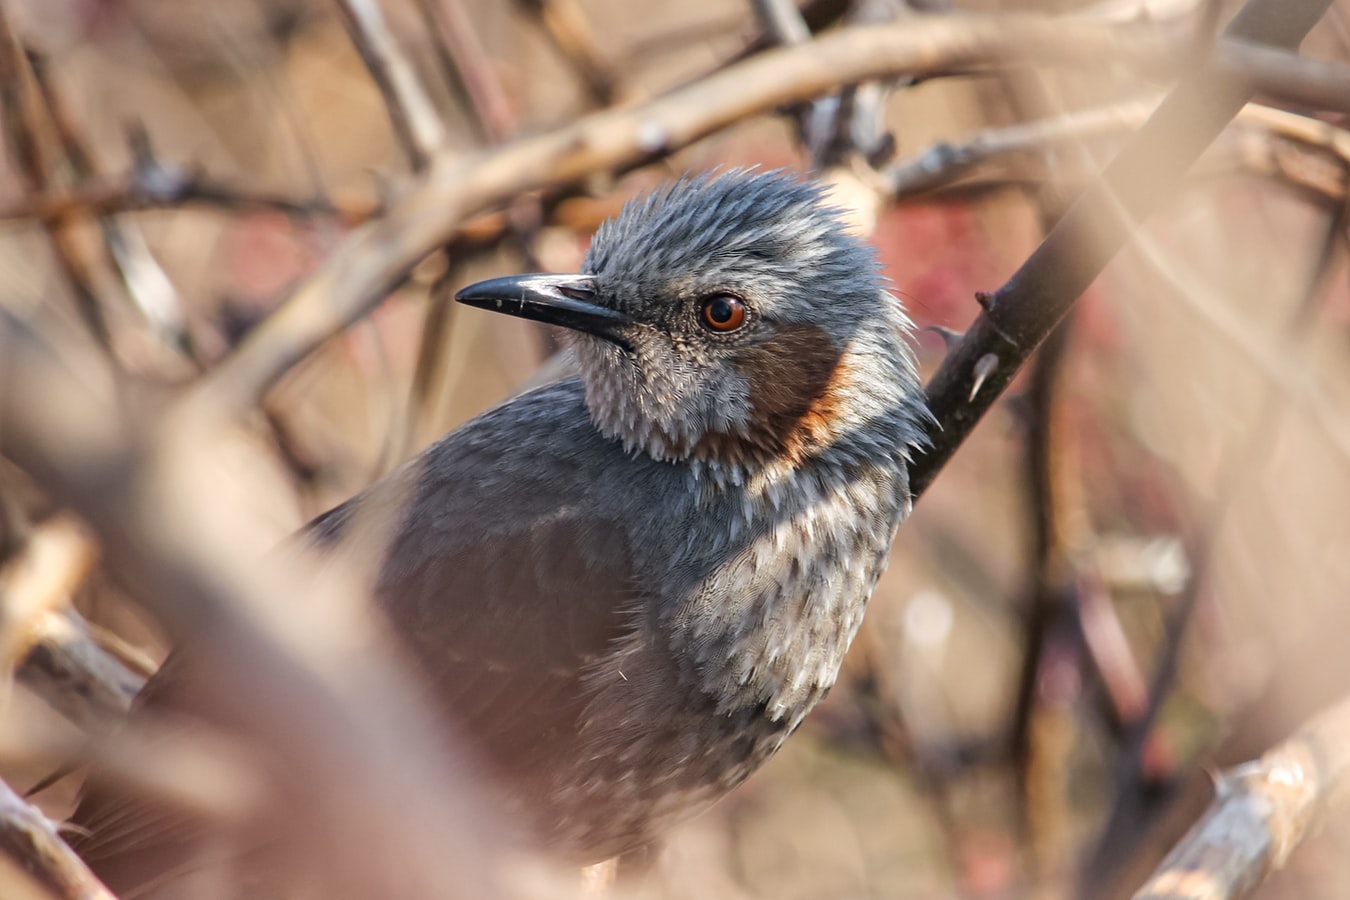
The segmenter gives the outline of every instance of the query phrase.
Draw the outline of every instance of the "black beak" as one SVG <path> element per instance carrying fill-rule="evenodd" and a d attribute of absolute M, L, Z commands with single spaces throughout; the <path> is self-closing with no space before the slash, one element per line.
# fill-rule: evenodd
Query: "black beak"
<path fill-rule="evenodd" d="M 626 315 L 595 303 L 594 279 L 587 275 L 530 274 L 490 279 L 467 286 L 456 294 L 455 300 L 467 305 L 577 330 L 609 340 L 623 347 L 629 347 L 622 333 L 634 321 Z"/>

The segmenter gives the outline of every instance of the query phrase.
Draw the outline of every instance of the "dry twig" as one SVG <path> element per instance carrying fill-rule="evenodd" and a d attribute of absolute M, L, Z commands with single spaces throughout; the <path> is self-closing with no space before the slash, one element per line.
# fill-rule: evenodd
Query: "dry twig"
<path fill-rule="evenodd" d="M 1147 30 L 1096 26 L 1032 17 L 911 18 L 901 24 L 841 30 L 804 46 L 769 52 L 653 101 L 634 107 L 597 113 L 570 126 L 467 160 L 439 156 L 385 217 L 352 234 L 322 267 L 205 380 L 201 392 L 237 411 L 249 407 L 282 374 L 324 340 L 371 309 L 422 257 L 441 245 L 466 218 L 525 192 L 569 183 L 593 173 L 627 167 L 664 154 L 754 114 L 835 90 L 848 83 L 901 74 L 927 75 L 1021 61 L 1099 66 L 1106 60 L 1150 62 L 1154 68 L 1175 65 L 1175 43 Z M 1273 79 L 1274 62 L 1299 68 L 1306 62 L 1286 54 L 1257 56 L 1251 47 L 1227 46 L 1217 54 L 1221 71 L 1238 70 Z M 1350 78 L 1338 70 L 1326 76 L 1346 86 L 1342 106 L 1350 95 Z"/>
<path fill-rule="evenodd" d="M 56 499 L 80 513 L 100 538 L 110 570 L 141 599 L 185 652 L 186 678 L 200 686 L 201 714 L 270 748 L 284 777 L 268 783 L 293 820 L 295 836 L 320 858 L 328 896 L 491 896 L 485 812 L 466 813 L 475 782 L 461 775 L 449 791 L 446 781 L 464 770 L 447 757 L 435 714 L 422 708 L 421 692 L 391 657 L 392 642 L 359 594 L 360 578 L 312 575 L 306 580 L 261 566 L 229 492 L 211 491 L 212 478 L 184 469 L 203 463 L 215 428 L 205 415 L 170 417 L 154 430 L 132 420 L 97 370 L 71 371 L 72 360 L 88 360 L 88 354 L 64 343 L 58 348 L 8 317 L 0 317 L 0 449 Z M 307 616 L 311 595 L 322 595 L 323 616 Z"/>
<path fill-rule="evenodd" d="M 1137 222 L 1174 195 L 1192 164 L 1257 90 L 1249 69 L 1221 65 L 1195 70 L 1180 83 L 1105 170 L 1100 182 L 1085 191 L 1008 282 L 981 300 L 984 310 L 927 386 L 930 406 L 943 427 L 933 433 L 933 446 L 918 459 L 912 475 L 916 493 L 922 493 L 1027 359 L 1134 232 Z M 1215 56 L 1220 59 L 1237 48 L 1253 55 L 1253 69 L 1279 55 L 1279 51 L 1238 43 L 1259 40 L 1274 46 L 1296 46 L 1328 8 L 1331 0 L 1249 0 L 1228 28 Z M 992 356 L 998 363 L 991 371 L 981 364 Z M 979 393 L 971 392 L 978 378 Z"/>
<path fill-rule="evenodd" d="M 54 900 L 117 900 L 58 835 L 55 827 L 43 814 L 25 802 L 4 782 L 0 780 L 0 853 L 12 865 L 41 887 L 41 895 Z M 7 889 L 14 884 L 11 879 L 5 879 Z"/>
<path fill-rule="evenodd" d="M 44 523 L 33 532 L 22 549 L 0 572 L 0 668 L 9 673 L 21 661 L 38 637 L 40 620 L 67 606 L 87 576 L 96 558 L 96 547 L 81 525 L 69 516 L 59 516 Z"/>
<path fill-rule="evenodd" d="M 87 623 L 73 610 L 46 614 L 36 622 L 32 637 L 33 645 L 17 671 L 18 678 L 25 686 L 86 732 L 100 732 L 124 719 L 147 677 L 140 665 L 134 666 L 105 648 L 91 632 Z"/>
<path fill-rule="evenodd" d="M 1350 770 L 1350 701 L 1344 701 L 1313 720 L 1290 739 L 1265 754 L 1258 761 L 1230 769 L 1215 778 L 1216 799 L 1135 896 L 1135 900 L 1229 900 L 1249 896 L 1266 875 L 1285 866 L 1291 854 L 1317 824 L 1343 809 L 1347 797 L 1345 776 Z"/>
<path fill-rule="evenodd" d="M 385 99 L 385 104 L 395 130 L 414 170 L 423 168 L 445 141 L 445 129 L 441 119 L 420 81 L 414 68 L 389 30 L 377 0 L 342 0 L 337 5 L 353 42 Z"/>

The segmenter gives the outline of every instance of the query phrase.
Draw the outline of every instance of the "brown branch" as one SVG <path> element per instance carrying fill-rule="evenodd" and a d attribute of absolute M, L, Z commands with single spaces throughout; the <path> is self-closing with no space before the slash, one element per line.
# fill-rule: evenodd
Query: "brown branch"
<path fill-rule="evenodd" d="M 45 151 L 39 133 L 42 124 L 30 61 L 12 30 L 4 5 L 0 3 L 0 115 L 3 119 L 4 134 L 17 160 L 25 189 L 33 195 L 48 191 L 52 178 L 53 161 Z M 48 238 L 62 275 L 71 289 L 77 311 L 104 352 L 112 358 L 112 338 L 106 316 L 94 286 L 94 276 L 70 230 L 61 222 L 52 221 L 46 227 Z"/>
<path fill-rule="evenodd" d="M 444 124 L 420 81 L 414 68 L 389 30 L 377 0 L 339 0 L 337 6 L 349 34 L 384 98 L 390 120 L 413 169 L 421 170 L 446 141 Z"/>
<path fill-rule="evenodd" d="M 198 687 L 201 715 L 269 749 L 276 761 L 267 785 L 294 825 L 294 833 L 323 863 L 326 896 L 494 896 L 487 871 L 491 817 L 474 804 L 475 783 L 445 750 L 449 745 L 414 682 L 393 659 L 393 641 L 357 589 L 364 579 L 328 568 L 302 576 L 294 567 L 260 565 L 252 530 L 231 493 L 194 466 L 208 463 L 216 427 L 207 410 L 160 419 L 157 428 L 137 419 L 81 349 L 52 341 L 0 314 L 0 449 L 55 499 L 81 514 L 101 539 L 109 569 L 156 617 L 183 652 L 185 678 Z M 322 603 L 323 617 L 306 614 Z M 359 654 L 334 650 L 359 647 Z"/>
<path fill-rule="evenodd" d="M 82 617 L 72 610 L 45 615 L 34 624 L 33 644 L 17 671 L 18 681 L 87 733 L 103 731 L 124 719 L 147 677 L 142 665 L 134 665 L 103 646 Z"/>
<path fill-rule="evenodd" d="M 1255 761 L 1229 770 L 1217 776 L 1213 804 L 1134 896 L 1135 900 L 1229 900 L 1249 896 L 1268 874 L 1283 867 L 1294 850 L 1320 822 L 1346 808 L 1346 776 L 1350 769 L 1350 701 L 1343 701 L 1309 723 L 1296 734 Z"/>
<path fill-rule="evenodd" d="M 50 820 L 22 799 L 4 782 L 0 780 L 0 854 L 31 878 L 51 900 L 117 900 L 93 874 L 61 838 Z M 4 879 L 7 887 L 13 882 Z"/>
<path fill-rule="evenodd" d="M 597 42 L 589 26 L 585 12 L 575 0 L 518 0 L 520 6 L 537 18 L 545 34 L 567 61 L 581 79 L 592 99 L 597 105 L 604 106 L 612 102 L 618 89 L 618 79 L 613 69 L 604 61 Z"/>
<path fill-rule="evenodd" d="M 441 246 L 465 219 L 527 191 L 554 188 L 596 173 L 631 167 L 661 156 L 754 114 L 823 94 L 849 83 L 902 74 L 930 75 L 955 69 L 966 71 L 1022 62 L 1100 67 L 1104 60 L 1132 62 L 1158 70 L 1177 65 L 1176 49 L 1189 47 L 1145 29 L 1112 27 L 1027 16 L 912 17 L 899 24 L 846 29 L 824 36 L 811 44 L 769 52 L 645 104 L 593 114 L 567 127 L 471 158 L 439 156 L 384 218 L 350 235 L 326 263 L 203 382 L 200 391 L 235 409 L 249 408 L 277 378 L 324 340 L 372 309 L 423 256 Z M 1217 73 L 1243 71 L 1251 59 L 1257 76 L 1269 76 L 1278 63 L 1301 67 L 1304 62 L 1289 54 L 1254 56 L 1250 46 L 1225 45 L 1217 55 Z M 1328 83 L 1344 83 L 1340 105 L 1350 106 L 1350 69 L 1327 69 Z"/>
<path fill-rule="evenodd" d="M 1250 70 L 1226 66 L 1198 68 L 1182 81 L 1103 173 L 1101 182 L 1085 191 L 1013 277 L 983 302 L 985 309 L 927 386 L 930 406 L 943 427 L 933 433 L 933 445 L 917 460 L 912 476 L 916 494 L 922 493 L 1038 345 L 1129 238 L 1137 222 L 1175 195 L 1191 165 L 1245 104 L 1256 89 Z M 1295 46 L 1329 6 L 1329 0 L 1250 0 L 1229 27 L 1216 57 L 1221 59 L 1233 52 L 1253 53 L 1261 66 L 1280 53 L 1235 42 L 1260 39 L 1276 46 Z M 992 355 L 998 361 L 992 372 L 978 365 Z M 972 395 L 978 371 L 981 386 Z"/>
<path fill-rule="evenodd" d="M 88 575 L 96 557 L 96 549 L 90 537 L 79 523 L 69 517 L 59 516 L 45 522 L 30 535 L 19 553 L 0 569 L 0 671 L 11 672 L 36 641 L 41 619 L 69 605 L 73 596 Z"/>
<path fill-rule="evenodd" d="M 517 116 L 504 88 L 461 0 L 414 0 L 422 17 L 438 38 L 436 44 L 443 66 L 466 97 L 485 136 L 491 143 L 501 143 L 516 132 L 518 125 Z"/>
<path fill-rule="evenodd" d="M 958 143 L 940 142 L 884 170 L 885 191 L 899 200 L 947 188 L 983 166 L 1009 165 L 1025 155 L 1052 152 L 1067 144 L 1123 135 L 1140 127 L 1158 105 L 1152 100 L 1133 100 L 1118 104 L 1072 111 L 1053 117 L 979 131 Z M 1245 167 L 1310 188 L 1333 199 L 1344 196 L 1343 184 L 1339 190 L 1323 172 L 1302 172 L 1285 151 L 1289 142 L 1327 158 L 1342 183 L 1346 166 L 1350 164 L 1350 133 L 1323 120 L 1250 102 L 1239 112 L 1230 144 Z"/>
<path fill-rule="evenodd" d="M 330 217 L 347 226 L 362 224 L 381 213 L 376 198 L 356 196 L 307 200 L 281 194 L 256 191 L 158 161 L 153 167 L 141 167 L 127 175 L 88 181 L 68 190 L 52 191 L 30 196 L 0 207 L 0 221 L 29 220 L 52 224 L 76 215 L 103 216 L 148 210 L 197 206 L 233 212 L 269 211 L 300 219 Z"/>
<path fill-rule="evenodd" d="M 754 114 L 832 90 L 849 82 L 909 72 L 931 73 L 951 68 L 1022 61 L 1100 66 L 1103 59 L 1126 59 L 1163 65 L 1176 45 L 1144 30 L 1070 24 L 1042 18 L 1014 17 L 972 18 L 912 20 L 900 25 L 853 29 L 830 34 L 808 45 L 769 52 L 653 101 L 631 108 L 597 113 L 574 124 L 467 160 L 440 156 L 385 217 L 352 234 L 305 284 L 259 327 L 202 384 L 200 392 L 237 410 L 249 407 L 282 374 L 318 344 L 368 311 L 425 255 L 443 244 L 465 219 L 524 192 L 567 184 L 594 173 L 629 167 L 663 155 Z"/>

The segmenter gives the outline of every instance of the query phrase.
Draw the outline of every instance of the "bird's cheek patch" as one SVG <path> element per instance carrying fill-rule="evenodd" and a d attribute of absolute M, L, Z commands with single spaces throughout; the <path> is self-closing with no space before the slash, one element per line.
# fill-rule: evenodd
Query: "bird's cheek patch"
<path fill-rule="evenodd" d="M 827 332 L 813 325 L 780 326 L 774 340 L 742 350 L 736 363 L 750 386 L 752 440 L 774 454 L 786 457 L 790 463 L 798 462 L 806 453 L 828 443 L 834 432 L 840 404 L 850 377 L 841 352 Z"/>

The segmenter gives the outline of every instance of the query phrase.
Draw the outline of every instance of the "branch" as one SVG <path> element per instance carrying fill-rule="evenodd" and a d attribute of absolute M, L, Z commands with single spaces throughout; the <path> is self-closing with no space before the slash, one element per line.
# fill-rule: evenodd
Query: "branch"
<path fill-rule="evenodd" d="M 1031 154 L 1050 154 L 1067 144 L 1126 134 L 1140 127 L 1157 107 L 1156 101 L 1139 99 L 1106 106 L 1071 111 L 1053 117 L 980 130 L 958 143 L 940 142 L 883 170 L 886 192 L 897 200 L 946 189 L 983 166 L 1007 164 Z M 1350 165 L 1350 133 L 1323 120 L 1250 102 L 1239 113 L 1234 121 L 1242 127 L 1234 135 L 1229 149 L 1245 168 L 1312 190 L 1330 199 L 1342 199 L 1345 166 Z M 1315 172 L 1303 172 L 1284 157 L 1301 149 L 1336 160 L 1333 166 L 1320 165 Z M 1063 176 L 1063 161 L 1054 162 L 1055 175 Z"/>
<path fill-rule="evenodd" d="M 233 212 L 270 211 L 301 219 L 330 217 L 348 226 L 364 223 L 380 212 L 379 204 L 373 198 L 353 196 L 344 198 L 306 200 L 283 194 L 252 190 L 174 165 L 157 161 L 152 167 L 140 166 L 125 176 L 89 180 L 69 189 L 33 195 L 0 207 L 0 221 L 35 220 L 45 224 L 58 223 L 71 216 L 84 215 L 99 217 L 137 211 L 190 206 L 201 206 Z"/>
<path fill-rule="evenodd" d="M 925 73 L 1018 61 L 1099 66 L 1105 59 L 1125 59 L 1162 65 L 1176 45 L 1143 30 L 1074 24 L 1026 16 L 964 19 L 907 20 L 906 24 L 839 31 L 806 46 L 774 50 L 643 105 L 593 114 L 572 125 L 471 158 L 439 156 L 382 219 L 352 233 L 317 272 L 202 382 L 199 392 L 237 412 L 252 406 L 274 381 L 324 340 L 372 309 L 422 257 L 442 245 L 466 218 L 528 191 L 568 184 L 594 173 L 632 166 L 661 156 L 757 113 L 837 89 L 845 83 L 905 73 Z"/>
<path fill-rule="evenodd" d="M 446 135 L 443 123 L 412 66 L 389 30 L 377 0 L 340 0 L 337 6 L 350 36 L 383 96 L 391 122 L 413 169 L 420 170 L 444 144 Z"/>
<path fill-rule="evenodd" d="M 217 424 L 202 411 L 159 419 L 153 428 L 132 413 L 87 352 L 33 332 L 9 316 L 0 315 L 0 449 L 52 497 L 80 514 L 98 535 L 111 573 L 140 599 L 184 652 L 185 675 L 203 716 L 267 747 L 275 760 L 268 785 L 322 866 L 328 897 L 494 896 L 487 868 L 491 818 L 477 800 L 476 783 L 447 751 L 451 745 L 414 681 L 395 660 L 394 641 L 363 596 L 360 577 L 326 567 L 322 573 L 259 564 L 262 552 L 235 497 L 208 473 Z"/>
<path fill-rule="evenodd" d="M 1269 873 L 1283 867 L 1294 850 L 1322 820 L 1346 807 L 1346 776 L 1350 769 L 1350 701 L 1342 701 L 1255 762 L 1230 769 L 1217 777 L 1214 802 L 1136 895 L 1134 900 L 1232 900 L 1248 896 Z"/>
<path fill-rule="evenodd" d="M 1246 70 L 1221 66 L 1199 68 L 1183 79 L 1103 173 L 1101 181 L 1084 192 L 1012 278 L 994 293 L 980 298 L 985 309 L 958 346 L 950 352 L 928 386 L 929 405 L 942 427 L 932 433 L 933 445 L 917 460 L 910 476 L 916 496 L 922 493 L 1008 384 L 1024 362 L 1129 239 L 1140 220 L 1176 195 L 1191 164 L 1244 106 L 1256 89 Z M 1329 0 L 1250 0 L 1227 29 L 1218 57 L 1241 48 L 1244 53 L 1256 51 L 1263 62 L 1279 55 L 1276 51 L 1240 44 L 1245 40 L 1261 40 L 1277 46 L 1296 46 L 1330 5 Z"/>
<path fill-rule="evenodd" d="M 53 824 L 40 812 L 24 801 L 4 782 L 0 780 L 0 854 L 40 886 L 44 896 L 57 900 L 117 900 L 112 894 L 89 870 L 58 834 Z M 4 881 L 6 888 L 15 887 L 7 877 Z"/>
<path fill-rule="evenodd" d="M 133 666 L 101 646 L 84 619 L 72 610 L 45 615 L 34 626 L 33 645 L 17 671 L 18 680 L 86 733 L 99 733 L 124 720 L 147 677 L 140 666 Z"/>
<path fill-rule="evenodd" d="M 436 48 L 443 67 L 461 90 L 475 114 L 474 119 L 491 143 L 501 143 L 517 131 L 518 119 L 511 102 L 461 0 L 414 0 L 421 16 L 437 37 Z"/>
<path fill-rule="evenodd" d="M 70 604 L 72 597 L 85 580 L 97 556 L 96 548 L 84 529 L 70 517 L 59 516 L 42 523 L 27 540 L 18 554 L 0 569 L 0 671 L 10 673 L 26 655 L 36 641 L 40 621 Z"/>
<path fill-rule="evenodd" d="M 371 310 L 421 258 L 441 246 L 465 219 L 525 192 L 569 184 L 595 173 L 631 167 L 662 156 L 753 115 L 833 91 L 848 83 L 901 75 L 930 76 L 953 70 L 966 72 L 1017 63 L 1054 64 L 1100 68 L 1105 61 L 1130 62 L 1156 70 L 1179 66 L 1186 45 L 1147 29 L 1094 25 L 1033 16 L 912 17 L 899 24 L 842 29 L 807 45 L 771 51 L 642 105 L 599 112 L 558 130 L 470 158 L 440 154 L 382 219 L 352 233 L 323 266 L 203 381 L 196 393 L 237 412 L 253 406 L 272 383 L 323 341 Z M 1210 78 L 1241 70 L 1257 84 L 1273 81 L 1281 68 L 1302 68 L 1307 61 L 1229 43 L 1218 52 Z M 1322 65 L 1318 96 L 1338 85 L 1340 106 L 1350 107 L 1350 68 Z"/>

